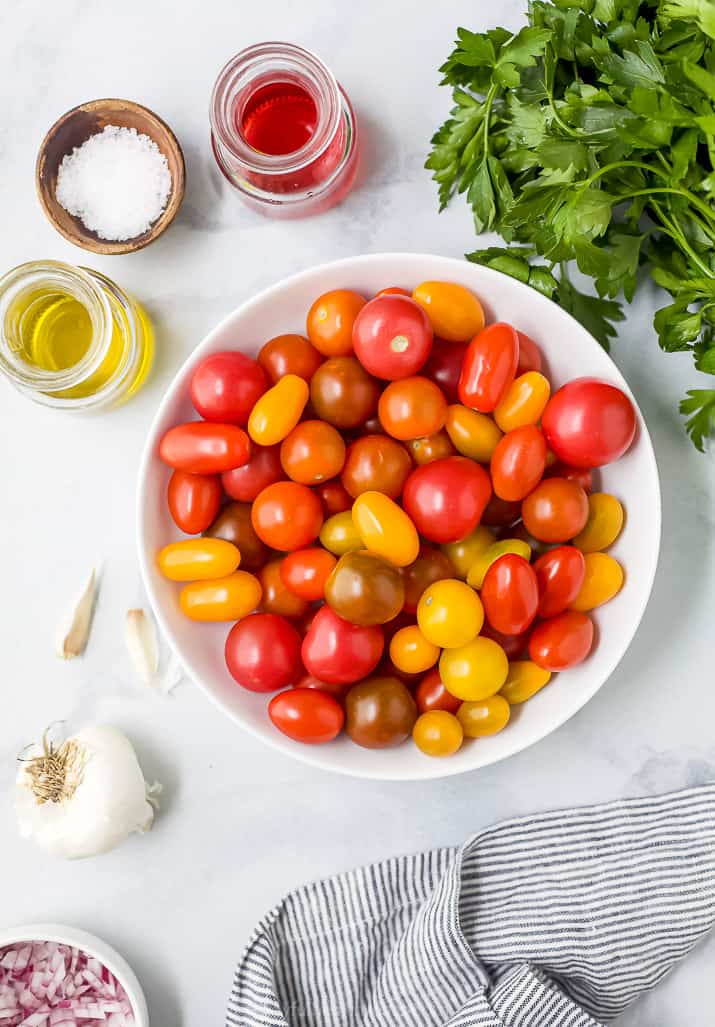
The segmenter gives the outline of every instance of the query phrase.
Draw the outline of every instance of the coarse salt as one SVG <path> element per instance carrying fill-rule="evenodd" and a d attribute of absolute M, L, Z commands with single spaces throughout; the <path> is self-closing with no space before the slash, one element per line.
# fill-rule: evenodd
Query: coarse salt
<path fill-rule="evenodd" d="M 165 209 L 170 192 L 172 181 L 166 158 L 149 135 L 137 133 L 136 129 L 107 125 L 103 131 L 92 136 L 63 158 L 58 171 L 56 197 L 61 206 L 102 239 L 117 241 L 132 239 L 146 232 Z"/>

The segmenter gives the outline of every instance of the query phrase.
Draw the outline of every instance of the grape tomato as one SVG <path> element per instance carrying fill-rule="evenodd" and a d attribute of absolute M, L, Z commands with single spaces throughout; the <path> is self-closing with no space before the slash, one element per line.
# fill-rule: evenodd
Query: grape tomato
<path fill-rule="evenodd" d="M 470 343 L 464 359 L 459 385 L 460 400 L 466 406 L 483 413 L 489 413 L 494 410 L 514 379 L 518 363 L 519 341 L 515 329 L 506 323 L 495 323 L 480 331 Z"/>
<path fill-rule="evenodd" d="M 206 538 L 195 538 L 171 543 L 163 547 L 158 554 L 157 561 L 161 573 L 170 580 L 183 582 L 205 580 L 224 577 L 234 572 L 239 566 L 241 555 L 236 546 L 222 539 Z"/>
<path fill-rule="evenodd" d="M 324 744 L 333 740 L 339 735 L 343 727 L 345 716 L 342 706 L 333 696 L 314 689 L 295 687 L 280 693 L 271 699 L 268 709 L 269 716 L 273 724 L 284 734 L 296 741 L 306 744 Z"/>
<path fill-rule="evenodd" d="M 386 495 L 376 491 L 367 491 L 358 496 L 353 505 L 352 516 L 355 527 L 365 548 L 398 567 L 404 567 L 414 562 L 418 555 L 420 545 L 417 531 L 408 514 Z"/>
<path fill-rule="evenodd" d="M 412 295 L 414 300 L 424 309 L 431 323 L 435 335 L 446 342 L 467 342 L 484 327 L 484 311 L 477 297 L 468 289 L 456 283 L 437 281 L 425 281 L 415 288 Z"/>
<path fill-rule="evenodd" d="M 226 472 L 248 463 L 251 450 L 250 441 L 245 431 L 236 425 L 197 421 L 178 425 L 168 430 L 161 439 L 159 447 L 159 457 L 172 468 L 195 474 L 212 474 Z"/>
<path fill-rule="evenodd" d="M 174 470 L 170 478 L 167 490 L 167 502 L 173 520 L 180 529 L 187 534 L 198 534 L 206 530 L 214 519 L 220 507 L 222 495 L 221 481 L 218 475 L 210 475 L 190 474 L 184 471 Z"/>
<path fill-rule="evenodd" d="M 539 600 L 539 592 L 536 573 L 529 563 L 521 555 L 507 554 L 498 558 L 487 570 L 480 593 L 486 619 L 493 628 L 506 635 L 517 635 L 526 631 L 536 616 Z"/>
<path fill-rule="evenodd" d="M 585 561 L 582 553 L 575 546 L 560 545 L 546 552 L 535 561 L 534 568 L 537 578 L 539 593 L 538 615 L 542 618 L 548 618 L 564 611 L 577 597 L 584 581 Z"/>
<path fill-rule="evenodd" d="M 262 395 L 251 411 L 248 421 L 248 433 L 254 443 L 264 446 L 272 446 L 284 440 L 300 420 L 309 397 L 309 386 L 304 379 L 293 374 L 287 374 Z"/>
<path fill-rule="evenodd" d="M 585 525 L 579 533 L 573 538 L 573 544 L 584 553 L 591 553 L 606 549 L 617 539 L 622 529 L 624 518 L 624 511 L 622 505 L 616 497 L 605 493 L 593 493 L 588 496 L 588 517 Z"/>
<path fill-rule="evenodd" d="M 195 581 L 183 586 L 179 596 L 180 607 L 185 616 L 195 621 L 234 621 L 239 620 L 256 609 L 260 602 L 262 594 L 261 584 L 254 575 L 242 570 L 238 570 L 227 576 L 206 581 Z"/>

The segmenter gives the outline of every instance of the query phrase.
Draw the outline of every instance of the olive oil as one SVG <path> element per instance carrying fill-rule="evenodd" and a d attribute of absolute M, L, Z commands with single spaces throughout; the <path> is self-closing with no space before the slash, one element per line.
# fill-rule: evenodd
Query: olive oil
<path fill-rule="evenodd" d="M 92 322 L 87 308 L 73 296 L 59 292 L 42 290 L 33 290 L 26 294 L 20 294 L 10 306 L 8 316 L 16 329 L 14 335 L 18 343 L 17 353 L 28 363 L 42 370 L 61 371 L 75 366 L 86 354 L 92 339 Z"/>

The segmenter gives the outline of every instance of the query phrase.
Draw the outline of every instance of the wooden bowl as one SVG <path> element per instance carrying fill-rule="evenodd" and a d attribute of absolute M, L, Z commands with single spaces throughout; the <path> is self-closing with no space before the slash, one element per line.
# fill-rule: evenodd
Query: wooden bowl
<path fill-rule="evenodd" d="M 185 185 L 185 162 L 179 142 L 167 124 L 149 109 L 131 101 L 119 99 L 99 99 L 75 107 L 59 118 L 49 130 L 40 147 L 36 165 L 36 188 L 43 210 L 52 224 L 69 242 L 92 252 L 102 254 L 122 254 L 137 251 L 157 239 L 172 222 L 183 200 Z M 56 189 L 58 170 L 63 158 L 93 135 L 102 131 L 108 125 L 131 128 L 150 137 L 166 158 L 172 181 L 171 191 L 164 212 L 143 234 L 127 240 L 115 241 L 103 239 L 60 205 L 56 197 Z"/>

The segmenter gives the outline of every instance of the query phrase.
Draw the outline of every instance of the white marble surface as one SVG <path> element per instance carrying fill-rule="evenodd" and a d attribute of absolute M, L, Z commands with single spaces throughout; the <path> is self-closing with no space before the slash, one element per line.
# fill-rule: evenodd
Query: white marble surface
<path fill-rule="evenodd" d="M 138 454 L 154 409 L 174 370 L 219 318 L 254 291 L 310 264 L 362 252 L 401 249 L 459 255 L 474 244 L 469 214 L 460 202 L 438 217 L 433 186 L 422 166 L 429 137 L 449 105 L 436 73 L 459 23 L 485 27 L 499 20 L 518 25 L 522 1 L 416 5 L 405 0 L 250 4 L 218 0 L 90 2 L 86 0 L 24 0 L 0 9 L 0 267 L 43 256 L 88 263 L 110 274 L 145 302 L 158 328 L 158 361 L 149 386 L 119 412 L 90 420 L 55 414 L 31 404 L 0 382 L 2 589 L 0 707 L 0 924 L 53 919 L 83 926 L 120 947 L 144 982 L 155 1027 L 220 1025 L 235 963 L 254 923 L 285 891 L 308 879 L 400 852 L 457 841 L 498 818 L 544 808 L 676 788 L 715 777 L 713 645 L 713 466 L 687 443 L 675 411 L 678 397 L 696 382 L 687 357 L 661 355 L 649 324 L 654 298 L 647 290 L 622 327 L 614 355 L 637 395 L 652 431 L 662 477 L 664 518 L 662 558 L 652 599 L 639 633 L 619 669 L 594 700 L 556 734 L 513 759 L 470 776 L 421 784 L 384 784 L 327 776 L 279 755 L 238 731 L 190 685 L 168 700 L 146 693 L 133 680 L 121 639 L 124 610 L 143 601 L 134 544 L 134 488 Z M 208 97 L 214 75 L 227 56 L 251 42 L 272 38 L 292 39 L 321 53 L 346 86 L 356 106 L 364 142 L 363 181 L 343 206 L 315 220 L 276 224 L 246 211 L 214 173 L 208 147 Z M 189 189 L 177 223 L 162 240 L 139 255 L 94 259 L 64 242 L 44 220 L 34 196 L 33 169 L 37 145 L 53 119 L 75 103 L 107 95 L 131 97 L 157 110 L 175 129 L 186 151 Z M 164 808 L 153 833 L 93 862 L 57 866 L 16 836 L 8 795 L 17 753 L 51 721 L 66 718 L 72 726 L 89 717 L 114 721 L 134 738 L 147 774 L 165 784 Z M 715 1007 L 714 938 L 621 1019 L 624 1025 L 712 1027 Z M 63 666 L 53 654 L 52 638 L 58 615 L 94 560 L 104 563 L 102 590 L 90 647 L 83 661 Z"/>

